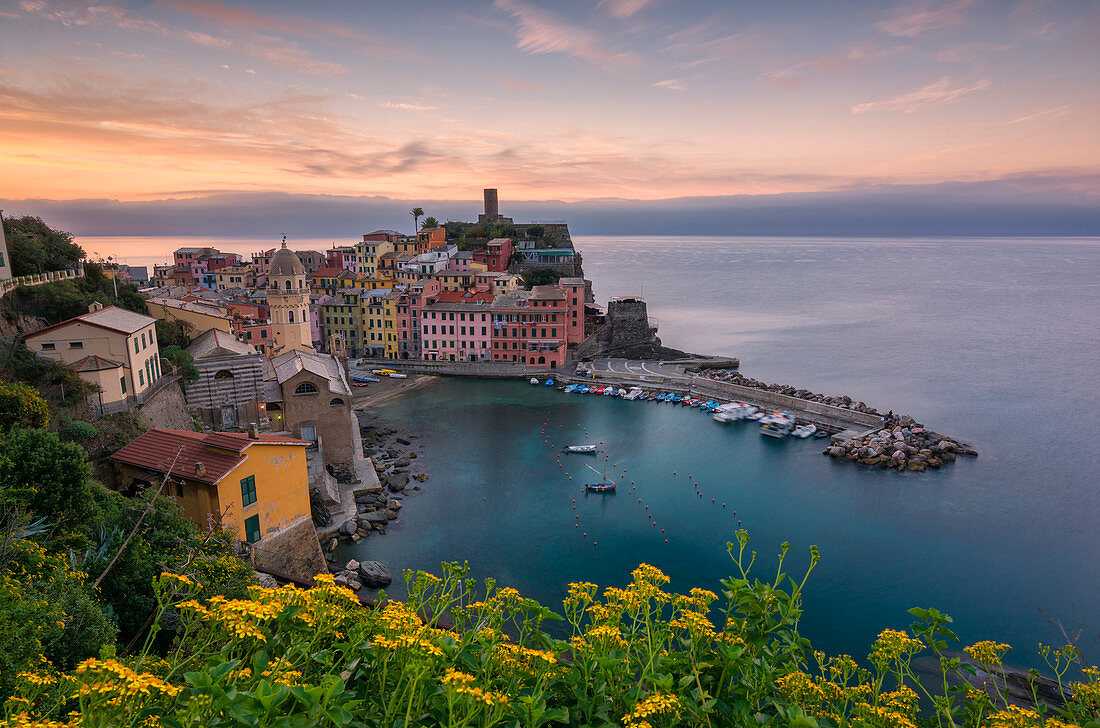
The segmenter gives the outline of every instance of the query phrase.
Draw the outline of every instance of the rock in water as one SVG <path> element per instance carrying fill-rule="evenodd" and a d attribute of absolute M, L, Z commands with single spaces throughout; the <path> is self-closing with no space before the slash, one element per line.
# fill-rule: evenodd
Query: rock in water
<path fill-rule="evenodd" d="M 362 584 L 367 587 L 374 589 L 381 588 L 389 585 L 392 581 L 390 573 L 386 566 L 379 562 L 375 561 L 360 562 L 358 571 Z"/>
<path fill-rule="evenodd" d="M 346 536 L 350 536 L 355 533 L 358 528 L 358 522 L 354 519 L 349 519 L 343 523 L 340 528 L 340 533 Z"/>

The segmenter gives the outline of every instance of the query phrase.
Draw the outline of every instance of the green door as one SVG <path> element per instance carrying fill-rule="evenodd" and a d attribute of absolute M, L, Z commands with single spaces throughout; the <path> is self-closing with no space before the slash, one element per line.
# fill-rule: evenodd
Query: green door
<path fill-rule="evenodd" d="M 245 519 L 245 524 L 246 539 L 248 543 L 254 543 L 260 540 L 261 536 L 259 518 L 258 514 Z"/>

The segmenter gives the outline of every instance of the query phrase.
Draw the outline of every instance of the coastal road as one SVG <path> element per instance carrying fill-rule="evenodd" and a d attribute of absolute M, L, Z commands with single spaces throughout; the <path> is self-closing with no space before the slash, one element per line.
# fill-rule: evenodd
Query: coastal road
<path fill-rule="evenodd" d="M 684 373 L 679 367 L 656 361 L 650 361 L 619 359 L 604 359 L 588 363 L 586 366 L 597 372 L 602 372 L 638 375 L 647 375 L 669 377 L 684 377 Z"/>

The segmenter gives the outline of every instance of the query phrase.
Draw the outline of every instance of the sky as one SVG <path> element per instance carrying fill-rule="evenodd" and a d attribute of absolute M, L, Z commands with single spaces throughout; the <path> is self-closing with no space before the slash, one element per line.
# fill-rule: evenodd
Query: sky
<path fill-rule="evenodd" d="M 1067 209 L 1084 216 L 1079 232 L 1095 234 L 1100 187 L 1100 3 L 1068 0 L 935 0 L 903 3 L 668 0 L 249 2 L 222 0 L 83 1 L 0 0 L 0 203 L 7 214 L 58 209 L 71 225 L 102 233 L 174 229 L 185 210 L 224 209 L 228 199 L 270 214 L 319 202 L 368 210 L 368 202 L 466 201 L 472 217 L 484 186 L 498 187 L 505 214 L 510 200 L 537 213 L 613 199 L 617 208 L 658 213 L 673 200 L 706 198 L 717 213 L 747 204 L 767 211 L 772 201 L 858 204 L 935 196 L 946 205 L 962 196 L 988 212 L 1030 201 L 1055 220 Z"/>

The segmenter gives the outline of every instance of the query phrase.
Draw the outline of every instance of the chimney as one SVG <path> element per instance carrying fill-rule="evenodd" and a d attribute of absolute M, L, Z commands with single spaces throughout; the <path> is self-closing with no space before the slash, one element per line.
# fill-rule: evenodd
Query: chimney
<path fill-rule="evenodd" d="M 97 301 L 93 301 L 89 306 L 89 313 L 98 311 L 104 308 L 103 304 Z"/>
<path fill-rule="evenodd" d="M 207 473 L 205 465 L 201 462 L 196 462 L 195 467 L 195 477 L 202 477 Z"/>
<path fill-rule="evenodd" d="M 248 435 L 249 439 L 254 440 L 258 440 L 259 436 L 258 423 L 250 423 L 248 429 Z"/>

